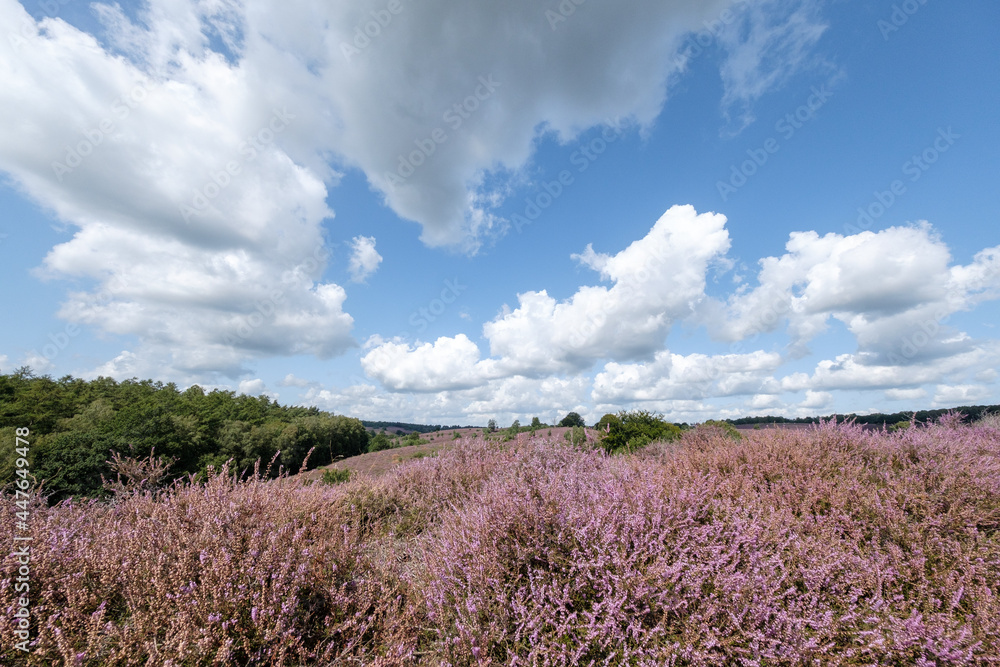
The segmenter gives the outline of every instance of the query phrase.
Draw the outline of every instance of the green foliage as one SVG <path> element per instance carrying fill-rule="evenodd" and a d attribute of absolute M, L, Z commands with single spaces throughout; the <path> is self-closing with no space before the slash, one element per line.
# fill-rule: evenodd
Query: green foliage
<path fill-rule="evenodd" d="M 171 461 L 170 478 L 204 473 L 210 464 L 218 468 L 231 459 L 236 471 L 246 471 L 261 459 L 262 469 L 280 451 L 271 474 L 275 476 L 281 471 L 298 472 L 308 457 L 308 467 L 326 466 L 337 457 L 363 453 L 368 443 L 367 433 L 359 420 L 325 413 L 315 408 L 283 407 L 265 396 L 254 397 L 216 390 L 207 393 L 197 385 L 180 392 L 174 384 L 132 379 L 121 382 L 102 377 L 88 382 L 67 376 L 56 381 L 47 376 L 37 377 L 25 370 L 0 377 L 0 433 L 25 426 L 31 430 L 30 469 L 55 502 L 71 496 L 103 496 L 101 476 L 112 477 L 111 456 L 115 450 L 141 461 L 153 452 Z M 0 457 L 0 487 L 13 481 L 13 471 L 4 452 Z"/>
<path fill-rule="evenodd" d="M 367 446 L 367 452 L 375 452 L 393 448 L 393 441 L 382 431 L 370 437 Z"/>
<path fill-rule="evenodd" d="M 664 420 L 661 415 L 657 415 L 644 410 L 622 411 L 616 415 L 614 420 L 601 419 L 607 429 L 601 441 L 602 445 L 607 452 L 634 451 L 656 441 L 668 441 L 677 439 L 681 433 L 681 429 L 677 426 Z"/>
<path fill-rule="evenodd" d="M 620 420 L 616 414 L 607 413 L 595 424 L 595 428 L 603 433 L 607 434 L 610 428 L 620 426 Z"/>
<path fill-rule="evenodd" d="M 529 428 L 536 429 L 540 428 L 544 426 L 538 417 L 536 416 L 537 417 L 533 417 Z"/>
<path fill-rule="evenodd" d="M 497 431 L 497 423 L 495 419 L 490 419 L 487 426 L 483 433 L 489 432 L 490 433 Z"/>
<path fill-rule="evenodd" d="M 558 426 L 563 427 L 572 427 L 577 426 L 582 427 L 586 425 L 582 417 L 577 412 L 570 412 L 559 422 Z"/>
<path fill-rule="evenodd" d="M 891 432 L 894 432 L 907 429 L 911 426 L 911 422 L 907 421 L 899 421 L 889 426 L 888 430 Z"/>
<path fill-rule="evenodd" d="M 399 422 L 377 421 L 363 420 L 362 422 L 365 427 L 379 429 L 384 432 L 387 428 L 391 428 L 396 432 L 403 430 L 404 432 L 415 431 L 421 433 L 429 433 L 439 431 L 448 427 L 441 425 L 429 425 Z M 457 425 L 450 428 L 459 428 Z"/>
<path fill-rule="evenodd" d="M 400 439 L 398 446 L 401 447 L 418 445 L 427 443 L 430 441 L 421 438 L 419 433 L 413 432 Z"/>
<path fill-rule="evenodd" d="M 575 426 L 564 433 L 564 439 L 574 446 L 581 446 L 587 442 L 585 428 L 580 426 Z"/>
<path fill-rule="evenodd" d="M 351 479 L 351 470 L 349 469 L 331 468 L 323 471 L 322 482 L 329 485 L 335 485 L 347 482 Z"/>
<path fill-rule="evenodd" d="M 721 429 L 725 434 L 725 435 L 733 440 L 738 441 L 744 439 L 737 429 L 731 423 L 717 420 L 707 420 L 703 425 Z"/>

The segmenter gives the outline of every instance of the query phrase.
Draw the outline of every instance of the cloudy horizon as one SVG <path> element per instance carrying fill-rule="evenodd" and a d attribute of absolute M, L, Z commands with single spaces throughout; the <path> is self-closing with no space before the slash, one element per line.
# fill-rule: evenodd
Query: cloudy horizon
<path fill-rule="evenodd" d="M 446 424 L 554 420 L 574 410 L 591 423 L 607 412 L 640 407 L 688 422 L 766 414 L 800 416 L 998 404 L 1000 245 L 993 181 L 1000 168 L 998 7 L 969 3 L 732 0 L 608 3 L 592 0 L 460 4 L 441 0 L 362 0 L 328 7 L 199 0 L 153 0 L 118 4 L 0 0 L 0 134 L 0 244 L 8 325 L 0 338 L 0 372 L 28 364 L 39 374 L 150 379 L 258 394 L 366 419 Z"/>

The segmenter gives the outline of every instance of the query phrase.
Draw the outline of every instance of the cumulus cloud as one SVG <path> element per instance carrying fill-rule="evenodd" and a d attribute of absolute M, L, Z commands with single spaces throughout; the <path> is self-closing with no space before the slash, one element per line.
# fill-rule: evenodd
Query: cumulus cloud
<path fill-rule="evenodd" d="M 927 397 L 927 391 L 922 388 L 916 388 L 914 389 L 890 389 L 885 392 L 885 396 L 888 400 L 899 401 L 915 401 Z"/>
<path fill-rule="evenodd" d="M 272 399 L 277 399 L 278 395 L 268 390 L 264 381 L 259 378 L 240 380 L 237 391 L 240 394 L 244 394 L 255 397 L 264 395 Z"/>
<path fill-rule="evenodd" d="M 356 236 L 351 243 L 351 254 L 348 268 L 353 282 L 362 283 L 376 271 L 383 259 L 381 255 L 375 249 L 376 242 L 374 237 Z"/>
<path fill-rule="evenodd" d="M 809 390 L 806 394 L 805 400 L 800 403 L 798 407 L 812 409 L 821 409 L 830 405 L 834 398 L 832 393 L 828 392 L 815 391 Z"/>
<path fill-rule="evenodd" d="M 344 291 L 337 285 L 319 281 L 325 262 L 321 223 L 332 214 L 325 202 L 327 170 L 310 169 L 293 159 L 286 145 L 298 116 L 286 104 L 262 95 L 255 77 L 206 48 L 199 26 L 207 8 L 188 7 L 190 16 L 160 15 L 150 8 L 151 32 L 128 28 L 130 59 L 106 51 L 96 39 L 55 18 L 35 23 L 16 2 L 1 0 L 0 15 L 5 25 L 25 25 L 17 38 L 0 44 L 0 69 L 7 84 L 0 93 L 0 127 L 5 128 L 0 165 L 26 193 L 76 230 L 72 239 L 51 249 L 38 273 L 43 279 L 73 279 L 84 288 L 69 293 L 57 314 L 106 333 L 137 336 L 140 344 L 104 365 L 109 373 L 143 372 L 174 378 L 219 374 L 234 378 L 246 371 L 245 361 L 266 354 L 309 354 L 329 358 L 352 346 L 352 317 L 343 311 Z M 121 18 L 108 32 L 124 39 Z"/>
<path fill-rule="evenodd" d="M 403 342 L 372 339 L 361 365 L 367 374 L 395 391 L 431 391 L 480 385 L 488 380 L 503 377 L 538 377 L 585 371 L 599 359 L 629 360 L 653 356 L 662 346 L 672 324 L 692 314 L 697 303 L 704 297 L 705 275 L 709 264 L 729 248 L 724 215 L 698 214 L 690 205 L 671 208 L 657 221 L 647 235 L 614 255 L 598 253 L 589 245 L 574 258 L 613 285 L 583 286 L 567 300 L 557 302 L 543 290 L 518 294 L 518 309 L 505 308 L 499 317 L 485 324 L 482 331 L 490 346 L 490 357 L 483 359 L 478 346 L 463 334 L 413 346 Z"/>
<path fill-rule="evenodd" d="M 701 305 L 700 320 L 715 338 L 733 342 L 787 326 L 792 354 L 805 354 L 808 342 L 826 330 L 831 318 L 841 321 L 855 337 L 867 363 L 898 365 L 966 352 L 972 348 L 972 341 L 946 324 L 947 317 L 987 299 L 996 298 L 1000 280 L 1000 248 L 989 248 L 978 253 L 971 264 L 952 266 L 950 250 L 927 223 L 909 227 L 893 227 L 876 233 L 868 232 L 847 236 L 832 233 L 821 237 L 815 232 L 792 233 L 783 256 L 762 259 L 756 287 L 733 294 L 725 303 L 709 298 Z"/>
<path fill-rule="evenodd" d="M 962 384 L 964 385 L 937 385 L 933 399 L 934 407 L 953 407 L 961 405 L 971 405 L 979 403 L 992 396 L 993 392 L 989 387 L 978 385 Z"/>
<path fill-rule="evenodd" d="M 498 174 L 515 175 L 529 161 L 540 133 L 555 133 L 562 142 L 606 121 L 649 127 L 662 108 L 670 75 L 678 66 L 670 58 L 685 38 L 732 4 L 730 0 L 636 0 L 626 12 L 616 5 L 588 3 L 555 27 L 534 1 L 458 5 L 441 0 L 404 5 L 392 15 L 379 0 L 319 5 L 205 3 L 188 0 L 150 0 L 127 14 L 115 4 L 93 6 L 103 27 L 99 39 L 57 18 L 32 19 L 16 0 L 0 0 L 0 23 L 15 27 L 0 46 L 0 147 L 0 168 L 27 194 L 74 230 L 74 237 L 51 252 L 44 265 L 48 277 L 89 281 L 91 287 L 70 295 L 60 315 L 104 332 L 139 336 L 138 353 L 185 374 L 208 370 L 232 377 L 259 353 L 336 355 L 353 344 L 341 287 L 318 280 L 324 264 L 305 272 L 311 279 L 286 290 L 271 319 L 245 336 L 226 336 L 281 284 L 281 278 L 322 245 L 321 223 L 334 215 L 325 203 L 343 168 L 359 168 L 398 216 L 421 223 L 425 243 L 472 250 L 504 226 L 494 213 L 507 191 Z M 750 72 L 799 52 L 815 29 L 796 6 L 760 0 L 768 21 L 744 13 L 758 2 L 738 2 L 737 13 L 746 24 L 719 43 L 739 64 L 723 71 Z M 355 280 L 363 280 L 377 255 L 372 248 L 348 268 Z M 746 88 L 750 75 L 725 74 L 728 89 Z M 390 17 L 372 28 L 373 13 Z M 115 291 L 112 274 L 129 286 Z M 175 350 L 206 349 L 193 355 Z"/>
<path fill-rule="evenodd" d="M 491 355 L 500 359 L 499 365 L 508 375 L 578 371 L 588 368 L 599 359 L 629 360 L 650 357 L 663 346 L 665 337 L 674 323 L 691 315 L 698 302 L 703 299 L 708 265 L 728 251 L 729 243 L 725 216 L 710 213 L 698 214 L 691 206 L 675 206 L 667 211 L 654 225 L 648 234 L 614 255 L 598 253 L 589 245 L 575 257 L 582 265 L 599 273 L 611 286 L 595 285 L 582 287 L 567 300 L 557 301 L 542 290 L 519 294 L 517 308 L 486 324 L 483 331 L 490 344 Z"/>
<path fill-rule="evenodd" d="M 297 377 L 293 374 L 289 372 L 283 379 L 278 382 L 278 385 L 284 387 L 296 387 L 303 388 L 312 386 L 316 383 L 306 379 Z"/>
<path fill-rule="evenodd" d="M 732 266 L 725 255 L 729 245 L 725 217 L 680 206 L 669 209 L 642 238 L 615 254 L 601 253 L 589 245 L 572 257 L 611 285 L 585 285 L 560 302 L 541 290 L 519 294 L 517 309 L 506 308 L 482 327 L 489 355 L 464 334 L 415 345 L 372 338 L 362 363 L 366 373 L 391 392 L 473 390 L 508 380 L 543 380 L 561 377 L 584 377 L 602 360 L 604 364 L 589 382 L 592 406 L 666 406 L 696 417 L 706 410 L 725 411 L 713 400 L 743 399 L 744 411 L 775 410 L 801 415 L 834 406 L 837 390 L 884 390 L 887 400 L 916 400 L 926 395 L 925 386 L 972 386 L 966 378 L 975 375 L 979 388 L 987 381 L 981 371 L 1000 365 L 1000 342 L 976 340 L 945 322 L 950 315 L 997 296 L 1000 249 L 981 250 L 968 265 L 952 265 L 950 250 L 927 224 L 848 236 L 810 232 L 792 233 L 784 256 L 763 258 L 756 288 L 741 283 L 727 300 L 706 296 L 706 276 L 713 266 Z M 811 371 L 781 372 L 801 347 L 823 331 L 831 317 L 843 323 L 859 349 L 819 360 Z M 681 322 L 703 325 L 718 338 L 733 343 L 729 354 L 678 354 L 667 349 L 668 333 Z M 790 344 L 785 351 L 744 349 L 761 334 L 784 329 Z M 803 393 L 806 398 L 787 402 L 781 395 Z M 942 401 L 963 394 L 938 391 Z"/>
<path fill-rule="evenodd" d="M 453 337 L 442 337 L 433 342 L 412 346 L 408 343 L 395 341 L 383 341 L 377 337 L 368 342 L 371 348 L 361 359 L 362 367 L 367 375 L 378 380 L 385 386 L 395 391 L 411 391 L 424 392 L 468 388 L 481 385 L 492 373 L 493 362 L 481 361 L 478 347 L 464 333 Z"/>
<path fill-rule="evenodd" d="M 781 354 L 758 351 L 747 354 L 735 354 L 711 356 L 702 354 L 681 355 L 662 350 L 651 363 L 628 364 L 608 363 L 594 379 L 592 397 L 598 403 L 626 403 L 669 400 L 697 400 L 721 396 L 756 394 L 767 388 L 772 374 L 782 363 Z"/>

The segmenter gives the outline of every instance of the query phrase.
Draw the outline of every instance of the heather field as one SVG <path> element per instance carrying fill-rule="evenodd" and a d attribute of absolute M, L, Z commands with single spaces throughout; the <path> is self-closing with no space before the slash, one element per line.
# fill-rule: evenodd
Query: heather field
<path fill-rule="evenodd" d="M 808 431 L 760 430 L 738 441 L 711 427 L 686 432 L 681 440 L 622 456 L 574 448 L 557 438 L 493 444 L 474 438 L 458 440 L 434 456 L 407 462 L 376 478 L 362 475 L 335 487 L 298 478 L 234 480 L 223 473 L 202 484 L 177 484 L 168 490 L 123 495 L 112 503 L 71 501 L 34 508 L 31 654 L 13 650 L 13 559 L 4 559 L 0 592 L 0 662 L 9 665 L 586 665 L 1000 665 L 1000 429 L 947 420 L 939 426 L 873 433 L 831 424 Z M 2 534 L 14 533 L 13 503 L 6 497 Z"/>

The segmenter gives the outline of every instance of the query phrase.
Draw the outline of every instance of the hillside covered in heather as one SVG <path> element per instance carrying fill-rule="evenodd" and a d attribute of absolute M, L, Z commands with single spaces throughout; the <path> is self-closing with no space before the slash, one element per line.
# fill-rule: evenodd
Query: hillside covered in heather
<path fill-rule="evenodd" d="M 305 477 L 239 480 L 223 471 L 204 482 L 179 481 L 159 491 L 120 491 L 113 502 L 73 501 L 34 507 L 34 645 L 29 658 L 13 654 L 8 616 L 0 616 L 0 658 L 5 664 L 54 665 L 723 665 L 989 665 L 1000 653 L 1000 431 L 995 424 L 963 425 L 953 416 L 932 427 L 873 432 L 831 423 L 806 431 L 759 430 L 740 436 L 714 426 L 686 431 L 679 440 L 624 454 L 537 437 L 498 443 L 479 436 L 463 438 L 436 455 L 404 464 L 377 478 L 360 475 L 342 484 L 307 483 Z M 13 509 L 0 514 L 1 534 L 13 531 Z M 11 588 L 0 586 L 0 608 L 12 607 Z M 14 576 L 9 559 L 0 577 Z"/>

